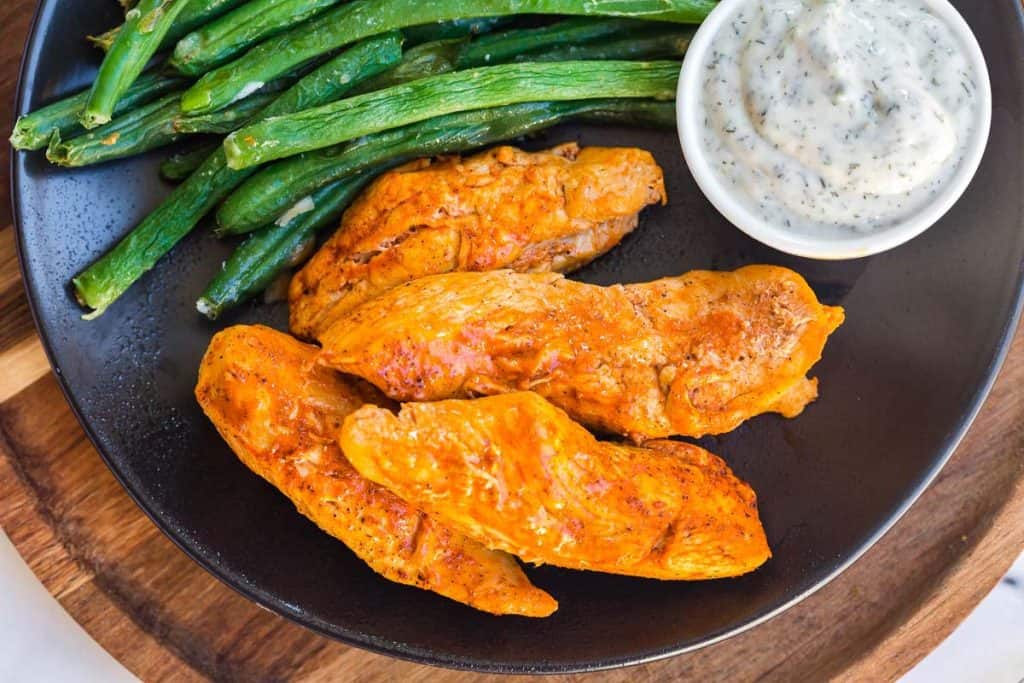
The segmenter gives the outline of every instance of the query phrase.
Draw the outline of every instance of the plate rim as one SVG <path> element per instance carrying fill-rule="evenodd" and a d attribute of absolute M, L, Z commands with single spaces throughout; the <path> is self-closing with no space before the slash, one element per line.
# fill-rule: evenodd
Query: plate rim
<path fill-rule="evenodd" d="M 486 659 L 447 655 L 401 643 L 381 643 L 377 638 L 326 623 L 294 609 L 288 604 L 216 567 L 189 545 L 188 541 L 142 500 L 101 445 L 100 440 L 85 417 L 56 359 L 56 353 L 43 325 L 35 280 L 26 264 L 22 217 L 20 161 L 30 152 L 12 149 L 9 162 L 10 192 L 15 246 L 23 287 L 38 337 L 65 401 L 93 447 L 126 493 L 163 535 L 196 564 L 223 584 L 248 600 L 324 637 L 371 652 L 422 665 L 479 673 L 510 674 L 514 675 L 591 673 L 647 664 L 690 653 L 722 642 L 759 626 L 787 611 L 831 583 L 865 555 L 900 521 L 941 473 L 969 431 L 990 394 L 1007 358 L 1017 328 L 1024 314 L 1024 264 L 1017 270 L 1016 293 L 993 356 L 965 405 L 966 409 L 943 442 L 931 467 L 883 523 L 869 535 L 853 553 L 832 565 L 824 576 L 777 606 L 741 625 L 710 634 L 699 642 L 609 659 L 550 666 L 540 663 L 533 665 L 504 663 Z M 22 52 L 14 103 L 14 117 L 26 114 L 36 76 L 28 71 L 41 50 L 40 31 L 44 18 L 48 20 L 51 8 L 62 0 L 40 0 L 30 23 Z M 1010 0 L 1015 7 L 1018 29 L 1024 34 L 1024 4 Z"/>

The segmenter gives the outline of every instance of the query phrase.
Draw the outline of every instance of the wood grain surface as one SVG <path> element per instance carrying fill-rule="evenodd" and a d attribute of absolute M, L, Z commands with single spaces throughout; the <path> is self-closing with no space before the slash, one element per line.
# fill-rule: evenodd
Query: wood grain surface
<path fill-rule="evenodd" d="M 445 672 L 366 653 L 323 638 L 249 603 L 194 564 L 157 530 L 115 482 L 67 408 L 36 337 L 18 273 L 8 193 L 8 145 L 0 144 L 0 451 L 0 524 L 44 585 L 79 623 L 109 652 L 143 680 L 454 681 L 486 680 L 468 673 Z M 894 680 L 939 644 L 993 587 L 1024 547 L 1024 391 L 1024 336 L 1020 336 L 987 406 L 949 466 L 911 511 L 875 548 L 832 584 L 779 617 L 740 636 L 697 653 L 641 667 L 583 677 L 593 681 L 727 680 L 812 681 L 822 680 L 881 681 Z M 0 132 L 9 135 L 19 56 L 34 4 L 29 0 L 9 0 L 0 6 Z"/>

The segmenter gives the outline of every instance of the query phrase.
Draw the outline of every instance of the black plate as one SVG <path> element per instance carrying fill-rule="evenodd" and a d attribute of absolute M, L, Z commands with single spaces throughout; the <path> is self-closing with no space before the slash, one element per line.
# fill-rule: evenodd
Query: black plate
<path fill-rule="evenodd" d="M 753 262 L 791 266 L 808 278 L 825 301 L 846 306 L 849 321 L 833 339 L 818 370 L 824 397 L 795 422 L 765 416 L 703 445 L 725 457 L 757 490 L 775 558 L 762 570 L 744 579 L 700 584 L 673 584 L 548 569 L 531 570 L 531 576 L 559 599 L 562 608 L 549 620 L 489 617 L 431 594 L 381 580 L 342 546 L 299 516 L 285 498 L 245 469 L 218 437 L 191 397 L 198 364 L 210 336 L 223 325 L 245 322 L 285 323 L 284 307 L 251 306 L 217 326 L 196 315 L 194 301 L 231 248 L 199 229 L 99 321 L 83 323 L 66 287 L 70 277 L 106 250 L 170 189 L 156 178 L 159 155 L 72 173 L 48 167 L 40 154 L 14 155 L 14 199 L 25 280 L 45 344 L 72 406 L 112 470 L 142 507 L 181 548 L 216 576 L 262 605 L 316 630 L 361 647 L 429 663 L 491 671 L 548 672 L 594 669 L 651 660 L 709 644 L 765 620 L 821 586 L 857 558 L 901 515 L 939 470 L 969 425 L 994 378 L 1018 314 L 1024 244 L 1022 165 L 1024 161 L 1024 33 L 1019 0 L 956 2 L 978 35 L 992 70 L 995 104 L 992 140 L 984 164 L 967 195 L 941 224 L 907 246 L 874 258 L 836 264 L 785 257 L 753 242 L 725 222 L 701 196 L 685 167 L 675 135 L 613 128 L 564 127 L 529 143 L 532 148 L 573 139 L 589 144 L 638 145 L 653 150 L 666 170 L 672 205 L 649 212 L 638 234 L 578 277 L 596 283 L 643 281 L 699 268 L 728 269 Z M 89 81 L 98 57 L 79 37 L 116 24 L 116 4 L 105 0 L 43 0 L 25 58 L 18 108 L 21 113 Z"/>

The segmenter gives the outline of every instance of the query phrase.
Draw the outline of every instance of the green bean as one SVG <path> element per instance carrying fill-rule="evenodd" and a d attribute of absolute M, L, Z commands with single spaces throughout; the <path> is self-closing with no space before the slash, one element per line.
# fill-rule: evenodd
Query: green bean
<path fill-rule="evenodd" d="M 405 37 L 407 45 L 412 47 L 426 43 L 437 41 L 471 37 L 486 34 L 513 21 L 513 17 L 479 17 L 438 22 L 405 28 L 401 31 Z"/>
<path fill-rule="evenodd" d="M 79 118 L 80 123 L 88 130 L 109 122 L 120 99 L 140 75 L 180 12 L 185 8 L 190 0 L 140 0 L 137 6 L 128 12 L 124 25 L 105 56 L 91 90 L 88 101 Z"/>
<path fill-rule="evenodd" d="M 161 48 L 166 48 L 187 34 L 240 6 L 250 1 L 248 0 L 189 0 L 188 4 L 173 24 L 171 29 L 161 44 Z"/>
<path fill-rule="evenodd" d="M 373 93 L 368 93 L 320 107 L 250 125 L 228 136 L 223 144 L 231 168 L 244 168 L 343 142 L 365 135 L 450 113 L 532 101 L 590 99 L 609 97 L 670 99 L 674 97 L 679 71 L 678 62 L 583 61 L 579 62 L 529 63 L 486 67 L 435 76 Z"/>
<path fill-rule="evenodd" d="M 27 115 L 19 118 L 14 127 L 10 140 L 13 147 L 20 150 L 36 150 L 45 148 L 55 132 L 66 139 L 83 130 L 76 119 L 89 98 L 89 91 L 84 91 L 38 109 Z M 180 78 L 153 72 L 141 76 L 125 93 L 115 109 L 114 114 L 118 116 L 141 105 L 147 104 L 156 98 L 182 87 L 187 82 Z"/>
<path fill-rule="evenodd" d="M 512 40 L 512 34 L 520 34 L 519 30 L 488 36 L 484 40 L 501 38 L 502 50 L 492 56 L 489 63 L 589 60 L 655 59 L 682 58 L 695 30 L 691 27 L 626 20 L 585 20 L 581 21 L 604 26 L 585 27 L 589 35 L 612 36 L 612 40 L 602 40 L 576 44 L 584 36 L 572 34 L 581 20 L 568 20 L 555 25 L 565 30 L 540 30 L 541 41 L 533 30 L 521 31 L 522 44 Z M 422 44 L 407 50 L 400 64 L 354 90 L 352 94 L 361 94 L 468 67 L 482 66 L 490 52 L 477 49 L 481 41 L 468 42 L 464 39 L 443 39 Z"/>
<path fill-rule="evenodd" d="M 248 123 L 264 116 L 264 111 L 270 103 L 278 101 L 282 93 L 295 88 L 290 97 L 294 97 L 309 87 L 308 83 L 300 87 L 296 87 L 306 79 L 307 71 L 300 69 L 264 86 L 258 91 L 239 101 L 233 103 L 221 110 L 196 116 L 189 116 L 179 113 L 174 122 L 174 127 L 178 132 L 191 134 L 202 133 L 213 133 L 226 134 L 238 129 Z M 328 70 L 315 79 L 317 83 L 325 78 L 330 78 L 333 73 Z"/>
<path fill-rule="evenodd" d="M 573 18 L 543 27 L 514 29 L 481 37 L 463 49 L 459 57 L 457 67 L 461 69 L 513 61 L 518 55 L 559 45 L 575 45 L 639 30 L 651 24 L 634 19 Z"/>
<path fill-rule="evenodd" d="M 675 129 L 677 122 L 675 102 L 667 101 L 633 100 L 623 100 L 619 105 L 611 104 L 605 107 L 597 107 L 589 111 L 581 112 L 577 118 L 585 123 L 624 125 L 660 129 Z"/>
<path fill-rule="evenodd" d="M 561 32 L 545 32 L 543 41 L 527 31 L 524 35 L 526 42 L 518 47 L 510 42 L 499 58 L 493 56 L 489 63 L 594 60 L 653 59 L 680 58 L 684 55 L 694 32 L 692 27 L 652 24 L 647 28 L 627 32 L 629 37 L 615 38 L 613 32 L 608 32 L 612 39 L 579 44 L 572 43 L 574 37 Z M 380 90 L 415 80 L 474 66 L 481 66 L 489 53 L 476 50 L 477 40 L 471 43 L 464 39 L 448 39 L 421 44 L 406 51 L 401 63 L 392 69 L 365 83 L 352 94 L 359 94 Z M 617 25 L 621 29 L 625 23 L 635 30 L 637 22 L 612 21 L 604 23 Z M 598 32 L 605 35 L 603 26 Z"/>
<path fill-rule="evenodd" d="M 161 50 L 173 47 L 183 37 L 227 12 L 249 0 L 189 0 L 188 4 L 181 12 L 160 44 Z M 87 37 L 91 42 L 104 51 L 108 50 L 119 32 L 121 27 L 117 27 L 97 36 Z"/>
<path fill-rule="evenodd" d="M 286 209 L 324 185 L 346 177 L 365 168 L 367 164 L 396 159 L 409 159 L 462 151 L 499 140 L 515 138 L 550 126 L 565 119 L 591 113 L 622 121 L 627 114 L 652 120 L 650 101 L 601 100 L 558 102 L 537 102 L 464 112 L 434 118 L 399 129 L 375 134 L 350 143 L 303 154 L 268 166 L 252 177 L 232 194 L 219 209 L 217 235 L 239 234 L 259 229 L 274 221 Z M 668 102 L 668 112 L 674 112 L 674 107 Z"/>
<path fill-rule="evenodd" d="M 47 157 L 52 163 L 67 167 L 80 167 L 128 157 L 171 144 L 187 135 L 200 134 L 226 134 L 238 129 L 256 117 L 278 97 L 279 92 L 270 87 L 266 92 L 260 91 L 224 109 L 208 114 L 192 117 L 182 116 L 180 110 L 180 93 L 173 93 L 158 101 L 137 109 L 83 135 L 64 141 L 55 136 L 48 147 Z"/>
<path fill-rule="evenodd" d="M 431 76 L 454 71 L 461 51 L 468 43 L 465 39 L 443 39 L 422 44 L 405 51 L 402 60 L 398 65 L 361 85 L 353 94 L 359 94 L 381 90 Z"/>
<path fill-rule="evenodd" d="M 244 5 L 185 36 L 177 43 L 170 64 L 181 73 L 190 76 L 197 76 L 232 59 L 252 45 L 288 29 L 338 4 L 341 0 L 251 0 Z"/>
<path fill-rule="evenodd" d="M 367 40 L 349 49 L 325 63 L 292 88 L 265 113 L 265 117 L 277 116 L 305 110 L 333 101 L 392 68 L 402 60 L 402 35 L 397 32 L 390 32 Z"/>
<path fill-rule="evenodd" d="M 541 52 L 534 52 L 517 55 L 512 61 L 519 62 L 532 62 L 586 60 L 632 60 L 681 59 L 685 54 L 694 33 L 693 29 L 673 27 L 626 37 L 577 45 L 564 44 Z"/>
<path fill-rule="evenodd" d="M 175 129 L 174 122 L 179 110 L 179 95 L 174 93 L 132 111 L 107 124 L 66 141 L 54 135 L 45 154 L 50 162 L 63 167 L 79 167 L 97 164 L 138 154 L 170 144 L 182 138 L 184 134 Z"/>
<path fill-rule="evenodd" d="M 355 0 L 330 10 L 309 22 L 256 46 L 239 59 L 206 74 L 191 88 L 183 99 L 184 110 L 192 112 L 215 110 L 234 100 L 250 83 L 265 82 L 305 61 L 363 38 L 389 30 L 470 16 L 505 16 L 526 13 L 624 17 L 682 23 L 700 23 L 715 5 L 715 0 L 430 0 Z"/>
<path fill-rule="evenodd" d="M 182 116 L 179 108 L 172 123 L 173 129 L 179 133 L 186 134 L 227 134 L 236 130 L 253 120 L 272 102 L 278 97 L 278 93 L 260 91 L 224 109 L 212 113 L 195 116 Z"/>
<path fill-rule="evenodd" d="M 73 279 L 76 297 L 82 306 L 92 310 L 85 317 L 90 320 L 98 317 L 196 226 L 215 205 L 252 174 L 254 170 L 237 171 L 228 168 L 223 148 L 218 148 L 185 182 L 179 185 L 159 207 L 151 213 L 110 251 Z M 315 106 L 339 97 L 363 81 L 385 70 L 398 61 L 392 36 L 368 40 L 348 50 L 310 74 L 268 106 L 262 115 L 271 116 L 287 114 L 293 105 Z"/>
<path fill-rule="evenodd" d="M 383 169 L 379 169 L 334 182 L 318 190 L 308 200 L 309 210 L 304 212 L 298 206 L 291 220 L 270 227 L 249 237 L 231 256 L 197 302 L 198 311 L 212 320 L 263 291 L 282 273 L 298 265 L 297 259 L 317 233 L 338 221 L 344 211 L 361 190 Z"/>
<path fill-rule="evenodd" d="M 164 179 L 176 182 L 184 180 L 201 166 L 204 161 L 219 147 L 220 142 L 201 145 L 194 149 L 173 154 L 166 159 L 160 166 L 160 174 Z"/>
<path fill-rule="evenodd" d="M 99 316 L 162 257 L 193 229 L 200 219 L 216 205 L 219 200 L 244 179 L 245 175 L 227 168 L 222 150 L 217 150 L 183 183 L 174 189 L 165 201 L 112 249 L 72 280 L 77 300 L 82 306 L 92 310 L 84 317 L 91 320 Z"/>

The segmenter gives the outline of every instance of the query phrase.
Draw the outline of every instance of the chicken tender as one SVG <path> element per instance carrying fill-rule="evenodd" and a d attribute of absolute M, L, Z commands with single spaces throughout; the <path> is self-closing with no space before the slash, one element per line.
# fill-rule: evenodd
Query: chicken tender
<path fill-rule="evenodd" d="M 651 441 L 644 448 L 600 442 L 562 411 L 534 393 L 525 392 L 473 400 L 404 405 L 399 416 L 382 408 L 364 407 L 346 419 L 339 442 L 358 471 L 492 549 L 512 552 L 528 562 L 666 580 L 699 580 L 738 576 L 759 568 L 771 555 L 758 514 L 755 493 L 735 476 L 721 459 L 693 445 L 669 441 Z"/>
<path fill-rule="evenodd" d="M 580 148 L 572 143 L 544 152 L 530 154 L 511 147 L 500 147 L 467 159 L 455 157 L 436 162 L 420 161 L 382 176 L 361 196 L 345 215 L 340 229 L 293 279 L 290 290 L 291 330 L 302 338 L 318 338 L 331 324 L 360 304 L 391 287 L 428 275 L 459 271 L 485 271 L 505 268 L 523 272 L 568 272 L 586 264 L 613 248 L 638 225 L 638 213 L 648 205 L 666 201 L 663 172 L 649 153 L 638 149 Z"/>
<path fill-rule="evenodd" d="M 755 265 L 732 273 L 696 272 L 647 284 L 600 287 L 567 280 L 556 274 L 458 273 L 429 277 L 398 287 L 356 309 L 323 335 L 322 363 L 368 380 L 394 400 L 431 401 L 533 390 L 590 427 L 631 437 L 637 441 L 679 435 L 696 437 L 729 432 L 751 417 L 774 411 L 793 418 L 817 397 L 817 383 L 806 375 L 820 359 L 828 337 L 844 321 L 843 309 L 821 305 L 804 279 L 788 269 Z"/>
<path fill-rule="evenodd" d="M 363 390 L 334 372 L 316 364 L 316 349 L 265 327 L 235 327 L 216 335 L 202 363 L 196 394 L 201 406 L 234 451 L 248 467 L 287 495 L 301 512 L 328 533 L 343 542 L 376 572 L 395 582 L 420 587 L 490 613 L 544 617 L 555 611 L 558 605 L 550 595 L 532 585 L 512 556 L 488 549 L 432 518 L 387 490 L 361 477 L 345 458 L 333 435 L 345 418 L 370 398 L 381 398 L 370 386 Z"/>

